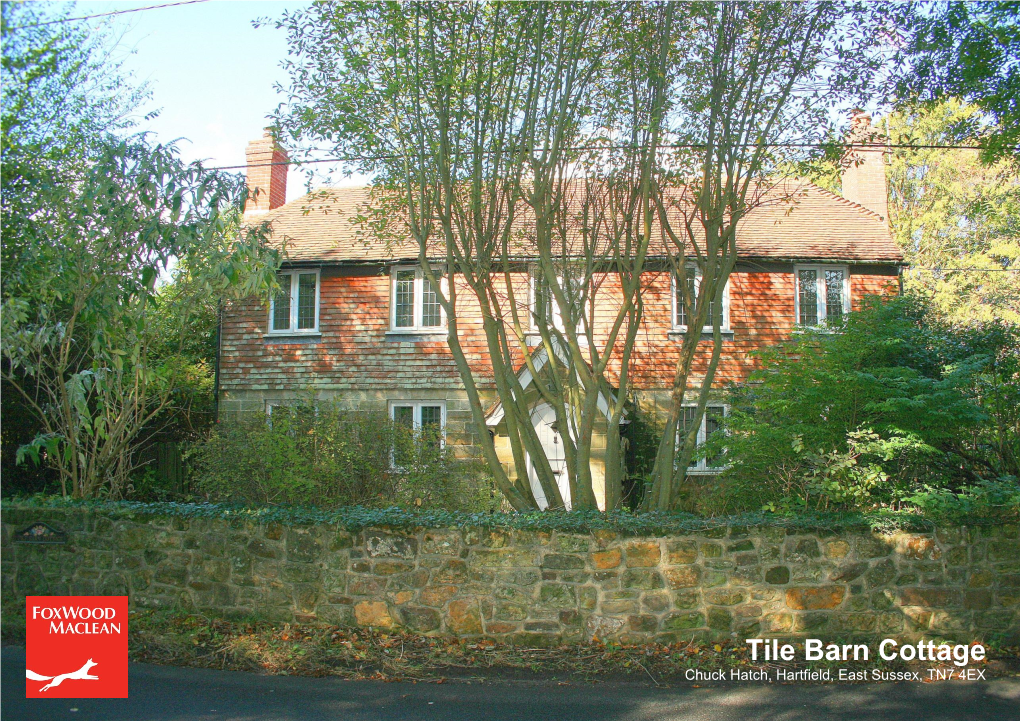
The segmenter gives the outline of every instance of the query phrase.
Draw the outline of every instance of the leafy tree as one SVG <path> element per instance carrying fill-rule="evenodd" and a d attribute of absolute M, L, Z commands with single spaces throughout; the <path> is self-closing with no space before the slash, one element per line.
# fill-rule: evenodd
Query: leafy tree
<path fill-rule="evenodd" d="M 973 150 L 941 147 L 960 142 L 971 144 L 990 131 L 990 120 L 978 107 L 953 98 L 940 103 L 905 105 L 878 120 L 877 127 L 890 144 L 886 174 L 889 188 L 889 222 L 892 235 L 902 249 L 908 267 L 904 274 L 904 288 L 932 299 L 931 310 L 955 322 L 1003 320 L 1012 323 L 1020 322 L 1020 178 L 1017 165 L 1009 159 L 987 162 Z M 835 155 L 802 165 L 803 174 L 825 188 L 840 194 L 840 165 Z"/>
<path fill-rule="evenodd" d="M 932 297 L 936 311 L 952 320 L 1007 321 L 1020 324 L 1020 176 L 1017 165 L 1008 159 L 985 164 L 973 150 L 913 149 L 894 147 L 887 173 L 890 197 L 890 222 L 895 240 L 901 245 L 910 268 L 905 273 L 905 287 Z M 956 130 L 967 125 L 980 134 L 983 116 L 976 106 L 952 100 L 893 112 L 881 120 L 880 126 L 894 145 L 952 145 Z"/>
<path fill-rule="evenodd" d="M 101 145 L 106 137 L 132 128 L 132 114 L 145 96 L 145 88 L 133 86 L 109 51 L 109 39 L 103 31 L 90 32 L 83 26 L 72 23 L 51 23 L 61 18 L 50 14 L 44 4 L 5 1 L 0 8 L 0 31 L 2 35 L 2 104 L 0 108 L 4 235 L 2 260 L 4 289 L 20 281 L 20 270 L 34 265 L 31 226 L 22 227 L 42 203 L 41 195 L 54 185 L 69 181 L 68 172 L 80 172 L 88 162 L 89 153 Z"/>
<path fill-rule="evenodd" d="M 2 206 L 3 239 L 0 248 L 0 282 L 4 295 L 19 293 L 22 269 L 31 268 L 36 261 L 30 229 L 23 226 L 41 202 L 40 191 L 63 182 L 68 168 L 82 168 L 89 148 L 94 148 L 104 135 L 131 127 L 131 114 L 146 91 L 128 84 L 119 66 L 107 50 L 107 36 L 100 30 L 86 31 L 84 25 L 48 22 L 65 16 L 48 12 L 52 8 L 40 3 L 6 2 L 0 4 L 0 37 L 3 43 L 0 64 L 0 153 L 0 202 Z M 49 468 L 16 468 L 16 449 L 32 440 L 40 430 L 38 418 L 22 401 L 15 388 L 3 380 L 2 451 L 4 488 L 9 492 L 13 486 L 39 491 L 56 479 Z"/>
<path fill-rule="evenodd" d="M 994 131 L 981 138 L 986 162 L 1012 155 L 1020 158 L 1020 107 L 1017 102 L 1020 92 L 1020 2 L 915 2 L 913 15 L 906 25 L 908 40 L 905 57 L 909 69 L 899 80 L 896 89 L 899 102 L 915 100 L 930 103 L 937 103 L 960 97 L 996 121 Z M 958 140 L 969 139 L 967 123 L 959 125 Z"/>
<path fill-rule="evenodd" d="M 721 505 L 733 508 L 809 509 L 836 510 L 910 505 L 911 499 L 932 489 L 949 493 L 1007 477 L 1014 486 L 1020 471 L 1020 336 L 1015 326 L 1000 324 L 961 326 L 934 322 L 924 301 L 912 295 L 886 300 L 874 299 L 869 307 L 850 315 L 843 333 L 809 333 L 761 354 L 761 365 L 744 388 L 734 390 L 733 409 L 724 423 L 726 431 L 713 436 L 703 452 L 724 454 L 730 466 L 723 476 Z"/>
<path fill-rule="evenodd" d="M 237 235 L 231 222 L 246 194 L 241 178 L 207 172 L 200 164 L 182 164 L 174 147 L 152 146 L 144 137 L 126 136 L 124 116 L 135 93 L 105 61 L 104 45 L 61 23 L 43 26 L 34 6 L 3 4 L 4 51 L 2 224 L 3 238 L 2 334 L 3 378 L 39 424 L 40 432 L 18 455 L 44 462 L 56 470 L 65 496 L 122 495 L 137 459 L 133 452 L 143 428 L 172 403 L 182 376 L 181 365 L 154 357 L 151 350 L 160 338 L 153 320 L 157 280 L 174 259 L 195 272 L 209 293 L 259 292 L 272 282 L 278 254 L 265 246 L 265 227 L 253 227 Z M 177 340 L 183 346 L 190 310 L 184 309 Z"/>

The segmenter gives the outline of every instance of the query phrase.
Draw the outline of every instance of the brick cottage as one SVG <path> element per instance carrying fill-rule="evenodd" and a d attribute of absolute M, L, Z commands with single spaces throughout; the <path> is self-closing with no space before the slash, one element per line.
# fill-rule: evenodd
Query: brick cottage
<path fill-rule="evenodd" d="M 440 426 L 447 445 L 463 456 L 472 455 L 476 441 L 467 395 L 448 345 L 444 315 L 417 263 L 418 247 L 412 239 L 385 242 L 365 232 L 356 219 L 370 201 L 369 189 L 334 188 L 286 202 L 287 155 L 268 135 L 248 144 L 248 183 L 260 191 L 245 208 L 246 221 L 270 221 L 274 238 L 285 243 L 285 257 L 279 276 L 282 292 L 269 304 L 256 300 L 227 304 L 221 320 L 219 406 L 225 416 L 251 411 L 266 412 L 304 397 L 335 398 L 350 408 L 386 410 L 394 420 L 418 426 Z M 883 148 L 866 146 L 854 149 L 855 160 L 843 170 L 843 198 L 805 181 L 785 181 L 780 191 L 795 202 L 766 202 L 753 209 L 737 226 L 738 262 L 725 290 L 722 312 L 723 352 L 714 381 L 718 400 L 710 404 L 699 435 L 706 438 L 726 409 L 721 391 L 727 384 L 744 381 L 754 365 L 752 352 L 789 338 L 796 328 L 837 322 L 870 294 L 896 292 L 904 255 L 889 233 Z M 635 413 L 651 417 L 668 407 L 670 388 L 686 327 L 672 272 L 653 267 L 647 274 L 642 324 L 632 358 L 631 393 Z M 459 338 L 478 378 L 492 377 L 480 317 L 458 313 Z M 493 383 L 484 384 L 490 428 L 509 473 L 516 476 Z M 555 469 L 559 444 L 552 413 L 538 401 L 532 418 Z M 598 503 L 603 504 L 605 428 L 594 435 L 592 472 Z M 694 379 L 703 374 L 712 341 L 706 336 L 694 367 Z M 711 460 L 701 460 L 691 472 L 712 474 Z M 870 117 L 859 115 L 857 131 L 870 132 Z"/>

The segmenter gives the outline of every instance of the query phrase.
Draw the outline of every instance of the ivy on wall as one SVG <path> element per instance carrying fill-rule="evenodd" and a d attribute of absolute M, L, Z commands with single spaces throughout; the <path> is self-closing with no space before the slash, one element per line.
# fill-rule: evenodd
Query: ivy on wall
<path fill-rule="evenodd" d="M 682 513 L 578 510 L 569 512 L 475 513 L 430 510 L 414 511 L 396 507 L 380 509 L 357 506 L 328 510 L 313 507 L 283 506 L 257 507 L 208 503 L 81 501 L 52 497 L 8 500 L 7 508 L 48 510 L 69 509 L 89 510 L 115 516 L 133 517 L 144 516 L 190 519 L 218 519 L 230 521 L 297 526 L 324 524 L 352 532 L 372 527 L 411 529 L 424 528 L 463 528 L 468 527 L 585 533 L 606 530 L 629 536 L 681 534 L 726 527 L 779 527 L 801 531 L 864 528 L 885 532 L 900 530 L 933 531 L 942 521 L 907 513 L 822 513 L 791 515 L 752 513 L 708 518 Z M 987 525 L 1000 522 L 994 518 L 952 518 L 953 525 Z"/>

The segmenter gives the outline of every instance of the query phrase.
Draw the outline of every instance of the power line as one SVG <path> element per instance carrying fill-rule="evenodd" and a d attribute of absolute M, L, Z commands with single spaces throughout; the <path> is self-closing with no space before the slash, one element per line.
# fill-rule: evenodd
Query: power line
<path fill-rule="evenodd" d="M 397 159 L 401 156 L 394 154 L 363 156 L 333 157 L 303 160 L 291 160 L 275 162 L 211 167 L 207 170 L 233 170 L 260 167 L 303 165 L 323 163 L 389 160 Z M 983 146 L 962 145 L 909 144 L 884 144 L 869 146 L 850 145 L 848 149 L 853 150 L 875 149 L 877 150 L 896 149 L 925 150 L 929 149 L 952 150 L 983 150 Z M 824 148 L 830 145 L 818 143 L 777 143 L 766 145 L 772 148 Z M 576 146 L 563 149 L 569 151 L 612 150 L 627 149 L 628 146 Z M 657 146 L 664 149 L 705 148 L 708 144 L 669 144 Z M 744 144 L 740 147 L 753 147 L 753 144 Z"/>
<path fill-rule="evenodd" d="M 15 31 L 55 24 L 92 19 L 102 17 L 145 11 L 192 4 L 208 2 L 210 0 L 181 0 L 183 1 L 150 6 L 108 12 L 76 17 L 59 19 L 26 25 L 19 26 L 11 28 L 7 28 L 8 31 Z"/>

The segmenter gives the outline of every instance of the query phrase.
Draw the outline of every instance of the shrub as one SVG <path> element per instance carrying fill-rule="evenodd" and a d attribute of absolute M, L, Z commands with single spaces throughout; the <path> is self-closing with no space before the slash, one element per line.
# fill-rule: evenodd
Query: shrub
<path fill-rule="evenodd" d="M 1020 454 L 1020 330 L 1003 324 L 953 326 L 934 320 L 922 300 L 908 296 L 885 300 L 871 299 L 863 309 L 850 315 L 841 333 L 809 332 L 759 354 L 760 366 L 745 385 L 731 392 L 731 411 L 722 431 L 707 442 L 703 454 L 724 453 L 729 467 L 708 506 L 711 511 L 761 509 L 789 512 L 800 510 L 862 510 L 919 506 L 923 500 L 949 495 L 975 497 L 987 491 L 989 482 L 1015 486 Z"/>
<path fill-rule="evenodd" d="M 190 450 L 196 490 L 209 499 L 258 505 L 287 504 L 315 505 L 329 508 L 347 505 L 425 507 L 472 510 L 487 509 L 497 503 L 483 465 L 475 461 L 457 459 L 436 435 L 402 427 L 381 413 L 345 410 L 333 402 L 274 408 L 271 416 L 253 414 L 218 425 L 207 439 Z"/>

